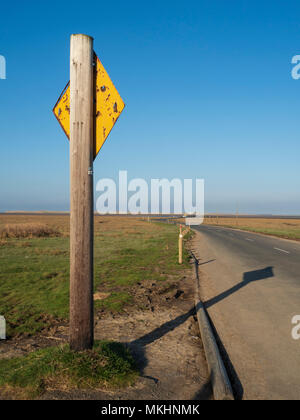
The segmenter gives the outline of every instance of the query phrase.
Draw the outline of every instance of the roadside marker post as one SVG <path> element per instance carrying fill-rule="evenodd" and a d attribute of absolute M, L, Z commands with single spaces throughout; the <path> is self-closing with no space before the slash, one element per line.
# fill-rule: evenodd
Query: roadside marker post
<path fill-rule="evenodd" d="M 4 317 L 5 316 L 0 316 L 0 340 L 6 340 L 6 321 Z"/>
<path fill-rule="evenodd" d="M 75 351 L 79 351 L 92 348 L 94 340 L 93 289 L 93 247 L 94 225 L 93 174 L 93 162 L 125 106 L 123 101 L 101 63 L 93 50 L 93 37 L 81 34 L 71 35 L 70 52 L 70 80 L 60 96 L 53 110 L 54 114 L 70 141 L 70 338 L 70 348 Z"/>
<path fill-rule="evenodd" d="M 182 230 L 182 226 L 180 223 L 180 230 L 178 244 L 178 248 L 179 254 L 178 258 L 179 264 L 182 264 L 183 258 L 183 239 L 188 232 L 190 232 L 190 224 L 183 232 Z"/>
<path fill-rule="evenodd" d="M 179 264 L 182 264 L 182 242 L 183 238 L 182 231 L 182 226 L 180 223 L 180 227 L 179 242 L 179 247 L 178 245 L 179 251 Z"/>

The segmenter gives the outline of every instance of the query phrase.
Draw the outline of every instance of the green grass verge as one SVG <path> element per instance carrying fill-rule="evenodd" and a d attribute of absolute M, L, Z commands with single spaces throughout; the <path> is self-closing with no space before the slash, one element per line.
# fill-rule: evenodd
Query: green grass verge
<path fill-rule="evenodd" d="M 271 235 L 287 239 L 298 240 L 300 240 L 300 230 L 296 230 L 292 231 L 281 229 L 261 228 L 256 228 L 242 227 L 242 230 L 245 230 L 264 234 L 269 235 Z"/>
<path fill-rule="evenodd" d="M 0 244 L 0 314 L 5 316 L 7 323 L 7 336 L 11 337 L 18 334 L 34 334 L 52 325 L 54 319 L 68 319 L 69 307 L 69 237 L 50 237 L 48 238 L 16 239 L 9 239 Z M 178 228 L 172 224 L 123 221 L 117 225 L 95 218 L 95 244 L 94 248 L 95 262 L 94 269 L 95 275 L 94 279 L 95 291 L 107 292 L 109 296 L 105 300 L 95 301 L 96 309 L 118 312 L 132 302 L 131 289 L 137 283 L 149 279 L 155 282 L 167 282 L 173 275 L 175 281 L 180 278 L 182 270 L 188 267 L 188 255 L 184 249 L 184 262 L 183 266 L 178 266 Z"/>
<path fill-rule="evenodd" d="M 38 351 L 32 352 L 25 356 L 16 358 L 0 360 L 0 393 L 4 395 L 27 399 L 35 398 L 42 394 L 49 385 L 65 389 L 80 388 L 84 389 L 115 388 L 119 388 L 133 384 L 138 376 L 138 371 L 131 355 L 127 349 L 120 343 L 97 341 L 91 351 L 77 352 L 71 351 L 68 346 L 46 348 Z"/>
<path fill-rule="evenodd" d="M 225 225 L 219 224 L 212 224 L 215 226 L 222 226 L 234 229 L 237 229 L 256 233 L 260 233 L 262 234 L 275 236 L 286 239 L 295 240 L 300 240 L 300 229 L 287 230 L 283 229 L 265 228 L 254 227 L 244 226 L 229 225 L 223 224 Z"/>

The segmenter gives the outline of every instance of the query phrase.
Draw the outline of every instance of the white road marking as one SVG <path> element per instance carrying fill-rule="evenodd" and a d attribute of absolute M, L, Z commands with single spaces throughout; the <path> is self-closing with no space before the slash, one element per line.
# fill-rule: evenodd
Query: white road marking
<path fill-rule="evenodd" d="M 290 254 L 290 252 L 279 248 L 274 247 L 274 249 L 285 253 Z"/>
<path fill-rule="evenodd" d="M 254 242 L 254 240 L 249 238 L 245 238 L 247 241 Z"/>

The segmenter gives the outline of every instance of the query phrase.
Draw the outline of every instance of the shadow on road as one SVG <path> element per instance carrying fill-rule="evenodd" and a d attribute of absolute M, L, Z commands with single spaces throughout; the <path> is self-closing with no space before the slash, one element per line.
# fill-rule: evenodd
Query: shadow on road
<path fill-rule="evenodd" d="M 198 266 L 203 265 L 216 261 L 217 260 L 214 259 L 200 263 L 198 263 Z"/>
<path fill-rule="evenodd" d="M 142 376 L 152 380 L 156 383 L 159 382 L 157 378 L 146 376 L 143 374 L 148 363 L 145 353 L 145 347 L 159 339 L 185 322 L 190 317 L 195 315 L 194 305 L 190 310 L 174 319 L 163 324 L 159 327 L 139 338 L 127 344 L 136 359 Z M 275 276 L 273 275 L 273 267 L 266 267 L 266 268 L 259 270 L 244 273 L 242 281 L 226 291 L 204 303 L 204 307 L 207 308 L 217 303 L 231 295 L 252 282 L 261 280 Z M 231 382 L 233 386 L 235 395 L 237 399 L 241 399 L 243 395 L 243 389 L 242 385 L 226 351 L 214 326 L 210 318 L 209 318 L 221 353 L 230 377 Z M 204 383 L 199 391 L 194 395 L 193 400 L 203 400 L 210 399 L 212 395 L 211 381 L 209 380 Z M 213 260 L 202 263 L 203 264 L 212 262 Z"/>
<path fill-rule="evenodd" d="M 252 282 L 258 281 L 274 277 L 273 267 L 269 266 L 265 268 L 244 273 L 242 281 L 226 291 L 223 292 L 217 296 L 205 302 L 204 303 L 205 310 L 210 307 L 226 298 Z M 209 320 L 221 354 L 229 376 L 230 381 L 232 385 L 233 391 L 236 399 L 242 399 L 243 395 L 243 387 L 236 372 L 228 354 L 225 348 L 222 343 L 217 331 L 208 313 L 206 312 Z"/>
<path fill-rule="evenodd" d="M 243 279 L 242 281 L 226 291 L 223 292 L 217 296 L 205 302 L 204 303 L 205 308 L 208 308 L 219 302 L 246 286 L 250 283 L 255 281 L 264 280 L 264 279 L 274 277 L 273 268 L 274 267 L 266 267 L 266 268 L 258 270 L 243 273 Z"/>

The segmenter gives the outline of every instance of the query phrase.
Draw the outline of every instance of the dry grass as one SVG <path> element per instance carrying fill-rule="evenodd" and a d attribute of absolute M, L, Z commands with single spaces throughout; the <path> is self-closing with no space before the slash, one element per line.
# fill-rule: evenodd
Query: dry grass
<path fill-rule="evenodd" d="M 59 236 L 61 235 L 59 231 L 45 224 L 37 223 L 20 223 L 16 224 L 7 224 L 4 226 L 0 227 L 0 239 L 17 238 L 34 238 Z"/>
<path fill-rule="evenodd" d="M 282 237 L 288 239 L 300 240 L 300 220 L 294 219 L 253 218 L 236 218 L 234 217 L 230 218 L 214 217 L 209 218 L 205 218 L 205 224 L 217 225 L 255 232 L 260 233 Z"/>
<path fill-rule="evenodd" d="M 147 232 L 155 234 L 161 229 L 155 225 L 155 218 L 153 221 L 147 222 L 147 217 L 109 216 L 111 215 L 103 216 L 95 215 L 94 220 L 94 224 L 95 236 L 105 235 L 109 232 L 112 238 L 115 237 L 119 237 L 121 231 L 122 235 L 129 235 L 144 234 L 146 229 Z M 62 236 L 69 237 L 69 227 L 70 219 L 69 214 L 53 215 L 45 213 L 27 214 L 13 214 L 5 213 L 0 215 L 0 232 L 4 229 L 6 225 L 42 225 L 48 229 L 60 233 Z M 6 239 L 2 237 L 0 233 L 0 239 Z M 141 225 L 144 228 L 140 229 Z"/>
<path fill-rule="evenodd" d="M 41 226 L 42 225 L 47 228 L 59 233 L 64 236 L 68 236 L 69 232 L 69 219 L 68 215 L 55 215 L 31 214 L 13 214 L 5 213 L 0 215 L 0 232 L 4 229 L 6 225 L 32 225 L 36 226 L 37 225 Z"/>

